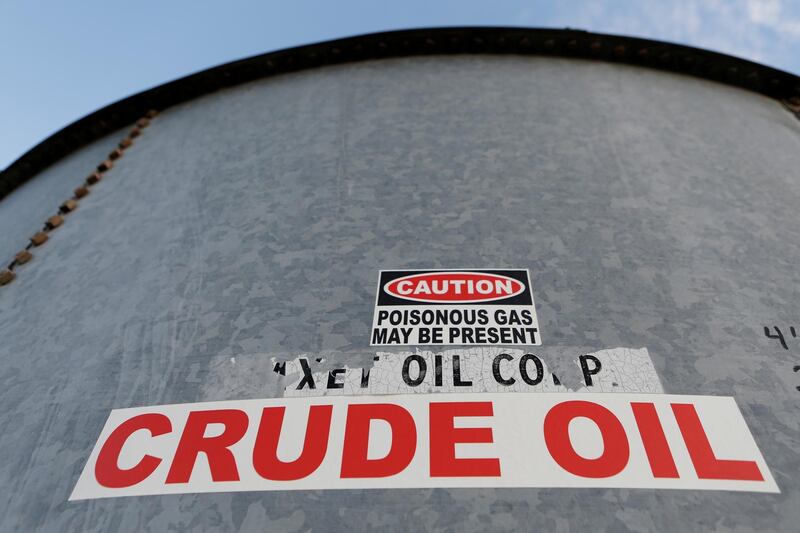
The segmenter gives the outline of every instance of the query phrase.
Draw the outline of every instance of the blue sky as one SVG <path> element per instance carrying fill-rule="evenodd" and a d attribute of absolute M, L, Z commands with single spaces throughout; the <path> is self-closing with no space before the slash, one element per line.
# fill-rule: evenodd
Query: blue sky
<path fill-rule="evenodd" d="M 131 94 L 202 69 L 247 56 L 306 43 L 369 32 L 427 26 L 494 25 L 579 28 L 592 31 L 641 36 L 699 46 L 750 59 L 800 74 L 800 0 L 580 0 L 557 2 L 510 0 L 400 0 L 269 1 L 139 0 L 135 2 L 0 0 L 0 169 L 5 167 L 47 136 L 84 115 Z"/>

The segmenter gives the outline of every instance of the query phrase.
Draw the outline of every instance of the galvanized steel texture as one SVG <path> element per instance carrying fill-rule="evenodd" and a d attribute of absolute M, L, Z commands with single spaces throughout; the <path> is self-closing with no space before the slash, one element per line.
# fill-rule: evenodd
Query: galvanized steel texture
<path fill-rule="evenodd" d="M 201 97 L 165 110 L 35 255 L 0 292 L 0 421 L 0 530 L 86 531 L 525 530 L 577 531 L 710 530 L 791 531 L 800 519 L 799 434 L 800 340 L 786 335 L 787 348 L 764 334 L 764 326 L 798 326 L 798 261 L 800 257 L 800 122 L 773 99 L 717 83 L 637 67 L 576 59 L 467 55 L 380 60 L 326 67 L 255 81 Z M 377 271 L 388 268 L 444 268 L 455 266 L 530 268 L 544 346 L 647 347 L 667 393 L 734 396 L 782 492 L 778 494 L 603 489 L 450 489 L 231 493 L 142 497 L 66 502 L 110 409 L 159 404 L 272 397 L 279 393 L 269 357 L 260 354 L 327 353 L 333 363 L 368 364 L 374 352 L 368 346 Z M 102 160 L 121 135 L 112 134 L 62 160 L 0 202 L 0 256 L 13 257 L 38 222 Z"/>

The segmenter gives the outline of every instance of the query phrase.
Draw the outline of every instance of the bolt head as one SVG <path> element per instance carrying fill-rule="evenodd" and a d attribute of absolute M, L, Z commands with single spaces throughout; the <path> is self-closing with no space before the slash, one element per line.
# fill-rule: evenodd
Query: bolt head
<path fill-rule="evenodd" d="M 52 228 L 51 229 L 59 227 L 63 222 L 64 220 L 62 216 L 60 215 L 54 215 L 47 219 L 46 223 L 48 227 Z"/>
<path fill-rule="evenodd" d="M 16 276 L 14 272 L 8 269 L 0 270 L 0 286 L 6 285 L 14 280 Z"/>
<path fill-rule="evenodd" d="M 20 265 L 25 264 L 31 260 L 32 260 L 33 256 L 30 251 L 24 249 L 17 253 L 15 257 L 16 263 Z"/>
<path fill-rule="evenodd" d="M 78 205 L 77 201 L 73 200 L 74 199 L 69 199 L 64 202 L 60 207 L 60 211 L 63 213 L 68 213 L 75 210 L 76 209 Z"/>
<path fill-rule="evenodd" d="M 31 243 L 35 246 L 40 246 L 46 242 L 49 238 L 47 232 L 41 231 L 33 235 L 30 239 Z"/>

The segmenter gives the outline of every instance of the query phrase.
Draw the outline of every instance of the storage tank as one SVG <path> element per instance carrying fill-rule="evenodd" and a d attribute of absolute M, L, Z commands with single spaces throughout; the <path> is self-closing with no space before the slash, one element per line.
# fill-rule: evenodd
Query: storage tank
<path fill-rule="evenodd" d="M 679 45 L 578 31 L 505 28 L 447 28 L 380 33 L 295 48 L 230 63 L 148 90 L 95 112 L 43 141 L 0 174 L 0 313 L 0 421 L 0 528 L 4 531 L 410 531 L 414 530 L 795 531 L 800 518 L 799 337 L 800 80 L 795 76 L 733 57 Z"/>

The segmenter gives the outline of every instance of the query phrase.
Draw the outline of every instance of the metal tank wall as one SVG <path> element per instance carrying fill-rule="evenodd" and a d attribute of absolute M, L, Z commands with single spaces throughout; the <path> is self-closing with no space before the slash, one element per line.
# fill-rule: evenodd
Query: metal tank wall
<path fill-rule="evenodd" d="M 473 55 L 380 60 L 315 69 L 258 81 L 214 93 L 164 111 L 70 218 L 0 292 L 0 487 L 0 530 L 167 531 L 488 530 L 616 531 L 671 530 L 792 531 L 800 518 L 798 384 L 798 342 L 787 350 L 763 334 L 764 325 L 797 326 L 800 247 L 800 122 L 773 100 L 725 85 L 647 69 L 572 59 Z M 778 494 L 602 489 L 452 489 L 217 493 L 66 501 L 111 408 L 275 396 L 280 394 L 267 354 L 327 353 L 336 363 L 368 364 L 374 351 L 368 345 L 377 270 L 454 266 L 530 268 L 545 347 L 647 346 L 667 393 L 734 396 L 782 492 Z M 18 223 L 30 219 L 30 205 L 55 205 L 47 191 L 80 178 L 117 139 L 114 134 L 58 163 L 0 203 L 1 251 L 11 255 L 37 227 Z"/>

